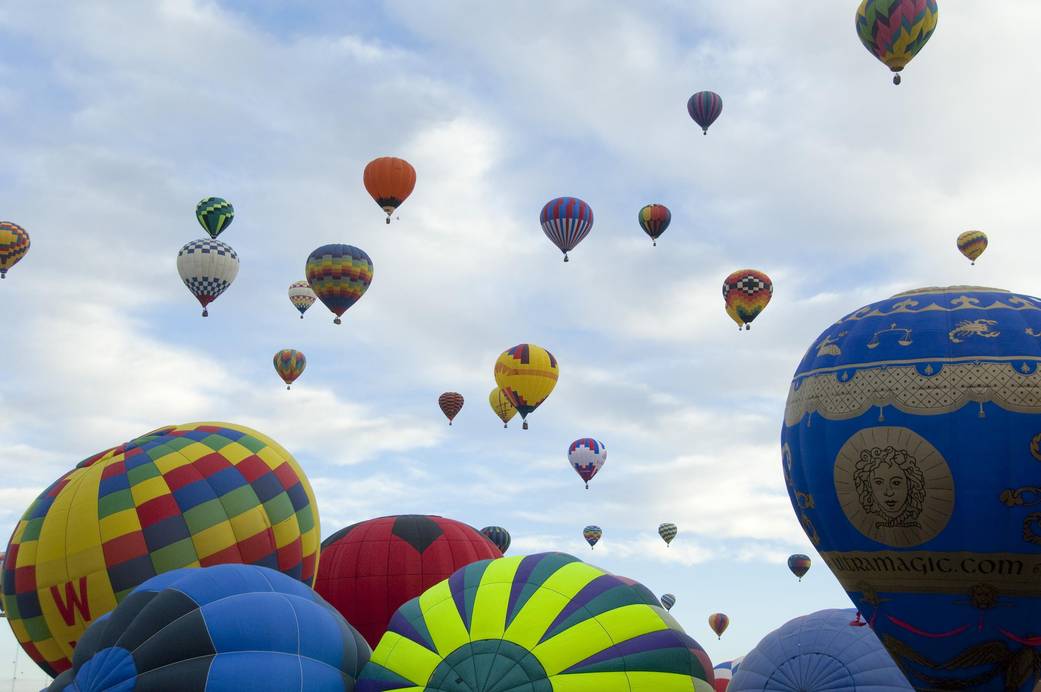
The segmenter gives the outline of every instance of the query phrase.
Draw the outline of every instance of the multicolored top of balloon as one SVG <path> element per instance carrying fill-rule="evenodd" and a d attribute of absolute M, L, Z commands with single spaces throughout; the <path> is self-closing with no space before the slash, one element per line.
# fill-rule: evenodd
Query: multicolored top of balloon
<path fill-rule="evenodd" d="M 584 201 L 575 197 L 560 197 L 546 202 L 540 214 L 540 222 L 545 235 L 563 252 L 565 262 L 569 261 L 567 253 L 573 250 L 590 232 L 594 219 L 591 207 Z"/>
<path fill-rule="evenodd" d="M 671 223 L 671 213 L 667 206 L 659 204 L 648 204 L 641 208 L 638 214 L 638 221 L 641 227 L 644 231 L 652 240 L 652 245 L 656 247 L 656 241 L 665 231 Z"/>
<path fill-rule="evenodd" d="M 900 73 L 928 42 L 936 28 L 938 20 L 938 6 L 936 0 L 862 0 L 856 14 L 855 23 L 858 36 L 867 50 L 894 73 L 893 84 L 901 84 Z"/>
<path fill-rule="evenodd" d="M 355 304 L 369 288 L 373 278 L 374 268 L 371 258 L 362 250 L 354 246 L 343 244 L 328 244 L 315 249 L 307 258 L 305 272 L 308 284 L 317 297 L 335 316 L 334 323 L 340 324 L 343 313 Z"/>
<path fill-rule="evenodd" d="M 774 286 L 771 280 L 765 273 L 751 269 L 740 269 L 727 276 L 723 283 L 722 292 L 728 314 L 747 329 L 750 329 L 750 324 L 765 308 L 771 300 Z"/>
<path fill-rule="evenodd" d="M 286 385 L 287 390 L 291 389 L 291 384 L 296 381 L 303 372 L 306 367 L 306 358 L 303 353 L 294 349 L 283 349 L 275 353 L 273 360 L 273 364 L 276 372 Z"/>

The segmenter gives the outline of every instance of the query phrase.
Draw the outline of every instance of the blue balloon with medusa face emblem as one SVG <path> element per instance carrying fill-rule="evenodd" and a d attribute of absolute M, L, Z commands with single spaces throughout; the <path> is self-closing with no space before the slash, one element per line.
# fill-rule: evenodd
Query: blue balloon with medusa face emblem
<path fill-rule="evenodd" d="M 818 552 L 916 689 L 1031 690 L 1041 674 L 1041 377 L 1041 300 L 996 289 L 957 286 L 910 291 L 856 310 L 831 325 L 809 349 L 794 375 L 786 406 L 782 437 L 783 472 L 795 513 Z"/>

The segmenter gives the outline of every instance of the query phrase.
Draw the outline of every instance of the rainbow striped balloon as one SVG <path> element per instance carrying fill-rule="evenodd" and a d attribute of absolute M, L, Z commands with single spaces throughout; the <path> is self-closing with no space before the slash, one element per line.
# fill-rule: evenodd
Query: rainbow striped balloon
<path fill-rule="evenodd" d="M 356 692 L 467 690 L 473 692 L 517 690 L 548 692 L 555 690 L 614 692 L 642 690 L 660 692 L 712 692 L 713 684 L 712 664 L 704 651 L 661 606 L 653 594 L 637 581 L 609 574 L 562 552 L 473 562 L 399 608 L 357 682 Z"/>
<path fill-rule="evenodd" d="M 722 635 L 729 626 L 730 620 L 728 616 L 722 613 L 714 613 L 708 617 L 708 622 L 711 629 L 717 634 L 717 638 L 721 639 Z"/>
<path fill-rule="evenodd" d="M 638 214 L 638 220 L 641 227 L 653 241 L 652 245 L 656 246 L 656 241 L 664 232 L 668 227 L 671 221 L 671 212 L 666 206 L 659 204 L 650 204 L 643 206 Z"/>
<path fill-rule="evenodd" d="M 374 267 L 371 259 L 364 251 L 351 245 L 339 244 L 330 244 L 318 248 L 309 255 L 305 268 L 305 275 L 309 285 L 317 297 L 335 315 L 334 324 L 341 324 L 341 315 L 358 301 L 370 286 L 373 276 Z"/>
<path fill-rule="evenodd" d="M 540 223 L 545 234 L 564 254 L 564 262 L 569 261 L 567 253 L 575 248 L 589 233 L 593 224 L 593 213 L 591 208 L 587 203 L 580 199 L 572 197 L 561 197 L 549 201 L 543 208 L 540 215 Z"/>

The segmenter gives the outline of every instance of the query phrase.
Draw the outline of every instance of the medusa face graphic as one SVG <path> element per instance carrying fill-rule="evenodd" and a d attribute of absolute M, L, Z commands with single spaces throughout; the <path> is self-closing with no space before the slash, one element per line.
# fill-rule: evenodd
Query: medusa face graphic
<path fill-rule="evenodd" d="M 925 481 L 915 457 L 906 450 L 888 446 L 884 448 L 877 447 L 861 450 L 854 472 L 854 481 L 860 502 L 865 512 L 876 515 L 876 527 L 918 527 L 925 497 Z"/>

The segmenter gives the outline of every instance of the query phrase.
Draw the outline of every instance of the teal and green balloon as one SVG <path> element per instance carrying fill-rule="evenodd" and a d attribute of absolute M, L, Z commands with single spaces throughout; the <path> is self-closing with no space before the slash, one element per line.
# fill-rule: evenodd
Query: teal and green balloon
<path fill-rule="evenodd" d="M 196 209 L 196 217 L 200 224 L 212 238 L 216 239 L 233 221 L 235 214 L 232 204 L 219 197 L 208 197 L 198 203 Z"/>

